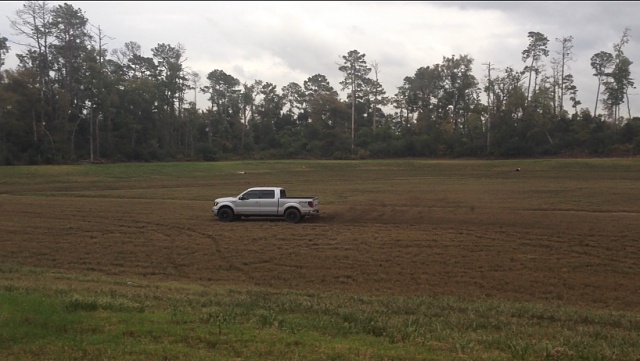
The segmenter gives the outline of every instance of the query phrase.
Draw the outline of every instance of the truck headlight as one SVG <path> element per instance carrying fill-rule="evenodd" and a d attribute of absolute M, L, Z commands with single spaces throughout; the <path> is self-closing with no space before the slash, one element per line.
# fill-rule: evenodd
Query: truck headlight
<path fill-rule="evenodd" d="M 218 205 L 218 202 L 214 202 L 214 207 Z"/>

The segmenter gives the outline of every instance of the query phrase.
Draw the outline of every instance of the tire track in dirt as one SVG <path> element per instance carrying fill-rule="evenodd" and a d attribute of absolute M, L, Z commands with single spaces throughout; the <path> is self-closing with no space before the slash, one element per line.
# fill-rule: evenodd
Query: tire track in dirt
<path fill-rule="evenodd" d="M 90 225 L 98 225 L 100 229 L 111 228 L 115 226 L 119 228 L 137 231 L 143 233 L 151 233 L 170 241 L 177 238 L 199 239 L 208 241 L 213 245 L 213 249 L 218 259 L 228 264 L 228 269 L 237 272 L 245 281 L 249 281 L 253 278 L 244 268 L 230 258 L 222 249 L 220 242 L 215 235 L 206 232 L 198 231 L 186 226 L 180 226 L 170 223 L 153 222 L 136 219 L 118 217 L 111 214 L 100 214 L 93 212 L 86 212 L 82 210 L 75 210 L 74 212 L 63 215 L 54 213 L 47 213 L 43 216 L 41 212 L 21 210 L 12 212 L 16 215 L 21 214 L 31 218 L 39 218 L 41 223 L 50 220 L 55 220 L 63 223 L 71 221 L 75 225 L 82 223 Z"/>
<path fill-rule="evenodd" d="M 640 279 L 637 261 L 640 246 L 633 239 L 637 223 L 632 216 L 622 217 L 622 223 L 609 222 L 620 217 L 597 214 L 551 214 L 494 209 L 491 213 L 468 209 L 431 209 L 413 213 L 416 207 L 398 215 L 398 207 L 372 207 L 369 213 L 358 213 L 364 208 L 327 206 L 318 218 L 308 218 L 296 225 L 277 219 L 251 219 L 228 223 L 217 221 L 203 202 L 125 201 L 91 199 L 23 197 L 15 206 L 1 200 L 0 207 L 6 215 L 0 223 L 8 233 L 0 234 L 0 259 L 35 266 L 81 271 L 95 271 L 105 275 L 151 277 L 155 279 L 220 285 L 265 287 L 279 289 L 394 295 L 477 297 L 531 301 L 559 301 L 570 304 L 637 309 Z"/>

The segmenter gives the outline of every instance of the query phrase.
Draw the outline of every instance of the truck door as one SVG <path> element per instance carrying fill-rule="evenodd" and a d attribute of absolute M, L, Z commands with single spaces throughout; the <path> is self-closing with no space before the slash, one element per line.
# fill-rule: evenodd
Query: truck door
<path fill-rule="evenodd" d="M 243 199 L 239 199 L 235 206 L 236 206 L 236 211 L 238 214 L 255 215 L 259 215 L 260 211 L 260 190 L 252 190 L 248 191 L 241 195 Z"/>
<path fill-rule="evenodd" d="M 260 198 L 260 214 L 265 216 L 270 215 L 277 215 L 278 209 L 278 200 L 275 194 L 275 190 L 262 190 Z"/>

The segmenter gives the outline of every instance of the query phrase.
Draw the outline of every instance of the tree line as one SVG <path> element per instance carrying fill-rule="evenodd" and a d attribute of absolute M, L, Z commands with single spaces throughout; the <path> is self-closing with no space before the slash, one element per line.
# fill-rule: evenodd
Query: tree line
<path fill-rule="evenodd" d="M 473 74 L 474 59 L 468 55 L 444 56 L 441 62 L 416 69 L 413 75 L 406 76 L 394 95 L 387 94 L 379 79 L 380 65 L 357 50 L 347 51 L 337 69 L 345 76 L 338 86 L 346 95 L 343 100 L 324 74 L 312 74 L 301 84 L 293 82 L 279 88 L 276 84 L 257 79 L 249 84 L 220 69 L 211 70 L 205 77 L 186 66 L 186 50 L 182 45 L 158 44 L 151 49 L 151 57 L 142 56 L 142 46 L 133 40 L 116 49 L 106 49 L 107 36 L 103 29 L 90 23 L 82 10 L 66 3 L 54 6 L 45 1 L 28 1 L 8 19 L 13 32 L 11 40 L 0 33 L 0 165 L 71 163 L 81 161 L 144 161 L 302 158 L 331 159 L 418 157 L 521 157 L 563 155 L 615 156 L 640 154 L 640 118 L 631 115 L 628 92 L 635 87 L 630 69 L 632 62 L 623 52 L 631 34 L 628 27 L 610 51 L 596 52 L 589 61 L 598 87 L 592 107 L 583 107 L 568 64 L 572 60 L 573 36 L 557 38 L 553 53 L 546 35 L 532 31 L 528 33 L 529 44 L 522 52 L 523 69 L 495 69 L 491 63 L 483 64 L 487 74 L 481 83 Z M 19 62 L 15 69 L 2 69 L 14 43 L 27 49 L 16 56 Z M 207 104 L 197 104 L 197 93 L 206 94 Z"/>

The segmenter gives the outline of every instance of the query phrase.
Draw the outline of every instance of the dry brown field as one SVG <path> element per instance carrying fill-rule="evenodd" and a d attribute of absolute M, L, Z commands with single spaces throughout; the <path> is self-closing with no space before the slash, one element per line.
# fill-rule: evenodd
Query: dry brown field
<path fill-rule="evenodd" d="M 0 263 L 76 273 L 97 274 L 121 279 L 244 287 L 393 296 L 457 297 L 466 299 L 523 301 L 611 310 L 640 311 L 640 160 L 470 161 L 425 161 L 417 160 L 342 162 L 316 161 L 59 166 L 55 167 L 18 167 L 0 170 Z M 210 211 L 214 197 L 236 195 L 250 186 L 285 186 L 291 196 L 318 195 L 322 215 L 294 225 L 278 219 L 249 219 L 224 224 L 213 217 Z"/>

